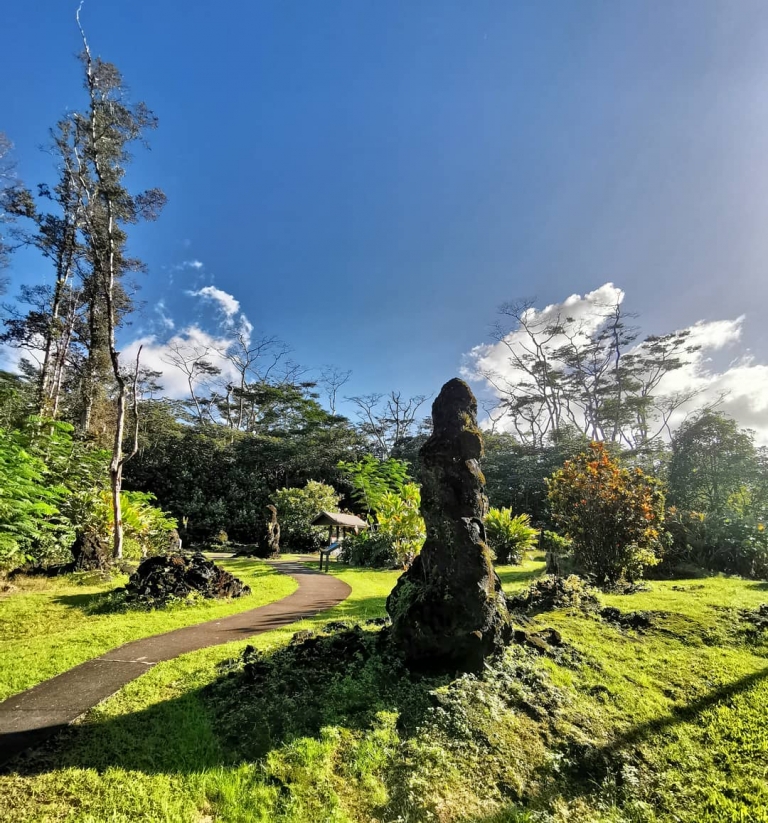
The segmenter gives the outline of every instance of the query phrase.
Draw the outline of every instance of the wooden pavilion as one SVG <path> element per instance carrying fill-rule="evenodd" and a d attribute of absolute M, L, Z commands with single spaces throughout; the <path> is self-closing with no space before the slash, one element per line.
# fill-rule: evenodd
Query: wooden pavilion
<path fill-rule="evenodd" d="M 360 530 L 369 528 L 369 524 L 354 515 L 334 512 L 322 511 L 311 523 L 316 526 L 329 526 L 329 545 L 324 549 L 320 549 L 320 571 L 323 571 L 323 563 L 324 559 L 328 571 L 331 554 L 338 558 L 343 538 L 348 530 L 353 530 L 356 535 Z M 334 528 L 337 533 L 334 541 Z"/>
<path fill-rule="evenodd" d="M 328 526 L 329 530 L 329 545 L 335 543 L 340 543 L 347 531 L 354 530 L 355 535 L 361 530 L 369 528 L 369 524 L 355 515 L 343 513 L 322 511 L 311 523 L 315 526 Z M 335 530 L 335 541 L 334 538 L 334 528 Z"/>

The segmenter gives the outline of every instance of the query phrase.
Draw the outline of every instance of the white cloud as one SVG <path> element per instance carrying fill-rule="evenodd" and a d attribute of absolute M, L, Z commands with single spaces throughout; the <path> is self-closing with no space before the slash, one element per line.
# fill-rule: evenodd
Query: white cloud
<path fill-rule="evenodd" d="M 136 358 L 138 347 L 142 345 L 141 362 L 143 366 L 162 373 L 160 381 L 164 388 L 164 395 L 176 399 L 189 397 L 188 376 L 178 364 L 178 359 L 185 359 L 190 362 L 197 358 L 202 359 L 220 370 L 219 376 L 197 376 L 193 383 L 199 394 L 206 394 L 212 383 L 224 384 L 238 377 L 236 369 L 226 356 L 237 343 L 236 335 L 241 335 L 247 344 L 254 328 L 245 314 L 240 311 L 240 302 L 232 295 L 210 284 L 195 291 L 185 291 L 187 295 L 199 298 L 214 305 L 220 314 L 220 323 L 218 331 L 212 333 L 195 324 L 189 325 L 167 338 L 161 335 L 144 335 L 131 342 L 123 353 L 126 363 Z M 167 316 L 165 303 L 161 299 L 155 308 L 167 330 L 174 330 L 173 319 Z"/>
<path fill-rule="evenodd" d="M 204 267 L 204 263 L 196 259 L 191 260 L 187 260 L 173 266 L 174 270 L 192 269 L 200 271 Z"/>
<path fill-rule="evenodd" d="M 560 303 L 551 304 L 540 310 L 530 307 L 522 316 L 530 326 L 547 327 L 560 319 L 571 318 L 576 322 L 572 326 L 579 327 L 584 338 L 593 333 L 604 321 L 606 312 L 610 307 L 623 303 L 625 292 L 611 283 L 607 283 L 599 288 L 582 296 L 573 294 Z M 525 331 L 513 331 L 505 336 L 503 341 L 475 346 L 465 357 L 461 372 L 469 380 L 480 380 L 485 375 L 497 375 L 503 384 L 516 385 L 525 379 L 524 372 L 513 368 L 510 363 L 511 354 L 524 355 L 529 344 Z M 549 342 L 552 350 L 568 342 L 564 336 L 556 336 Z"/>
<path fill-rule="evenodd" d="M 173 330 L 175 327 L 175 323 L 171 317 L 166 312 L 166 308 L 164 300 L 161 299 L 155 306 L 154 311 L 159 317 L 161 324 L 168 330 Z"/>
<path fill-rule="evenodd" d="M 181 354 L 189 359 L 202 358 L 221 370 L 221 375 L 216 379 L 223 382 L 233 379 L 237 376 L 233 366 L 224 354 L 232 346 L 232 339 L 225 335 L 212 335 L 196 325 L 190 325 L 163 342 L 157 335 L 149 335 L 133 340 L 121 353 L 121 359 L 127 363 L 134 362 L 140 345 L 142 349 L 140 359 L 141 366 L 163 373 L 160 382 L 164 390 L 163 394 L 169 398 L 178 399 L 189 397 L 188 376 L 173 363 L 175 353 Z M 197 388 L 206 378 L 197 378 L 193 384 Z"/>
<path fill-rule="evenodd" d="M 695 392 L 695 397 L 677 409 L 670 421 L 672 428 L 680 424 L 687 416 L 706 405 L 716 404 L 718 409 L 735 418 L 740 425 L 754 429 L 758 444 L 768 444 L 768 365 L 757 363 L 750 354 L 740 353 L 729 362 L 716 366 L 715 359 L 722 360 L 741 340 L 745 316 L 729 320 L 699 321 L 688 328 L 690 345 L 700 347 L 687 355 L 688 364 L 667 374 L 659 384 L 656 395 L 660 397 L 670 397 L 682 392 Z M 466 355 L 462 373 L 468 379 L 485 382 L 492 395 L 502 397 L 504 386 L 513 386 L 525 380 L 524 372 L 510 364 L 510 354 L 523 354 L 527 344 L 525 332 L 513 331 L 497 343 L 477 345 Z M 584 295 L 572 295 L 561 303 L 550 305 L 541 310 L 530 308 L 525 316 L 526 322 L 545 325 L 553 323 L 557 318 L 573 318 L 580 324 L 584 334 L 591 333 L 601 325 L 608 307 L 624 301 L 624 292 L 612 283 L 608 283 Z M 565 338 L 556 335 L 550 343 L 550 350 L 565 342 Z"/>
<path fill-rule="evenodd" d="M 190 290 L 186 292 L 189 296 L 200 297 L 204 300 L 211 301 L 215 303 L 219 309 L 225 316 L 227 322 L 231 323 L 240 309 L 240 303 L 234 296 L 214 286 L 210 285 L 202 288 L 196 291 Z"/>

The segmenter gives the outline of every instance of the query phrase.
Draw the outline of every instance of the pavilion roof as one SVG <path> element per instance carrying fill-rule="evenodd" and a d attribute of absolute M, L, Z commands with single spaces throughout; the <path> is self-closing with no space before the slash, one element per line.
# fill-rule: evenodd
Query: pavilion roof
<path fill-rule="evenodd" d="M 312 525 L 321 526 L 338 526 L 352 528 L 359 528 L 364 529 L 369 528 L 369 524 L 355 515 L 343 513 L 322 511 L 312 522 Z"/>

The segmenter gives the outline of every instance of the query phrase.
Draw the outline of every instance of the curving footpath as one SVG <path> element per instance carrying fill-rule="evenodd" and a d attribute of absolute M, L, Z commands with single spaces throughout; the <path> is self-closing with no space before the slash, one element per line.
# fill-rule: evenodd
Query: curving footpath
<path fill-rule="evenodd" d="M 0 703 L 0 766 L 23 751 L 36 745 L 53 735 L 156 664 L 189 652 L 242 639 L 286 626 L 331 608 L 346 599 L 352 591 L 343 581 L 297 562 L 269 561 L 276 569 L 296 580 L 299 587 L 295 592 L 279 601 L 241 613 L 131 642 L 35 686 Z"/>

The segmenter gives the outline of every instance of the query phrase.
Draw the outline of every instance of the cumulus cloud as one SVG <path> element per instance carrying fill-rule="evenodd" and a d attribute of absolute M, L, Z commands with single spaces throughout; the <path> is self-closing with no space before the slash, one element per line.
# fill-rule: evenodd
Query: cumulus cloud
<path fill-rule="evenodd" d="M 189 371 L 192 363 L 202 360 L 220 372 L 217 376 L 194 370 L 193 387 L 198 394 L 205 394 L 213 383 L 224 384 L 238 378 L 237 371 L 227 356 L 241 341 L 247 344 L 250 340 L 253 327 L 245 314 L 240 311 L 240 302 L 232 295 L 210 284 L 197 290 L 189 290 L 184 293 L 214 306 L 219 316 L 218 329 L 212 332 L 206 330 L 196 323 L 183 327 L 168 337 L 167 332 L 176 330 L 173 319 L 167 315 L 164 300 L 159 301 L 155 308 L 167 333 L 141 335 L 126 346 L 123 355 L 127 363 L 135 359 L 139 346 L 142 346 L 141 365 L 162 374 L 161 382 L 166 396 L 176 399 L 189 397 Z"/>
<path fill-rule="evenodd" d="M 231 323 L 240 310 L 240 303 L 234 296 L 214 286 L 210 285 L 197 290 L 190 290 L 185 293 L 190 296 L 199 297 L 207 301 L 213 302 L 223 314 L 227 322 Z"/>
<path fill-rule="evenodd" d="M 735 418 L 740 425 L 754 429 L 758 444 L 768 444 L 768 365 L 759 363 L 748 353 L 733 351 L 741 343 L 745 316 L 732 319 L 698 322 L 683 330 L 688 332 L 688 345 L 697 349 L 686 354 L 687 364 L 665 375 L 654 392 L 658 398 L 668 398 L 686 394 L 694 395 L 676 410 L 669 420 L 673 430 L 688 416 L 704 406 L 712 405 Z M 528 379 L 524 372 L 510 363 L 511 356 L 525 354 L 531 347 L 525 332 L 516 329 L 493 343 L 477 345 L 466 354 L 462 371 L 466 378 L 484 383 L 491 395 L 500 399 L 508 389 L 519 385 Z M 610 307 L 624 302 L 625 292 L 611 283 L 606 283 L 598 289 L 583 295 L 573 294 L 561 302 L 538 309 L 530 306 L 522 316 L 526 323 L 540 328 L 551 327 L 559 319 L 572 318 L 584 339 L 601 326 Z M 550 352 L 565 343 L 565 337 L 555 334 L 548 344 Z M 505 427 L 503 417 L 499 426 Z"/>
<path fill-rule="evenodd" d="M 156 335 L 147 335 L 134 340 L 120 353 L 125 362 L 134 362 L 141 345 L 140 366 L 162 373 L 161 381 L 165 396 L 176 399 L 189 397 L 189 387 L 188 376 L 179 365 L 180 361 L 192 362 L 196 359 L 203 359 L 221 372 L 217 379 L 226 382 L 237 376 L 232 364 L 224 355 L 234 342 L 229 336 L 212 334 L 193 324 L 167 339 L 162 339 Z M 196 375 L 193 379 L 193 387 L 197 390 L 206 380 L 210 381 L 210 376 Z"/>

